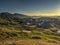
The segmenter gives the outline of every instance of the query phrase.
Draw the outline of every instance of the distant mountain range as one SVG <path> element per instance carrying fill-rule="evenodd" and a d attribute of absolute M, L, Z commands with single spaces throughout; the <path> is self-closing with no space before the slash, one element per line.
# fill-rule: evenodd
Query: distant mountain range
<path fill-rule="evenodd" d="M 29 16 L 22 14 L 15 13 L 13 14 L 7 12 L 4 12 L 0 13 L 0 18 L 38 18 L 43 17 L 41 18 L 46 17 L 48 16 Z M 50 16 L 50 18 L 56 18 L 60 19 L 60 16 Z"/>
<path fill-rule="evenodd" d="M 12 14 L 7 12 L 4 12 L 0 13 L 0 18 L 24 18 L 29 17 L 23 14 L 20 14 L 16 13 Z"/>

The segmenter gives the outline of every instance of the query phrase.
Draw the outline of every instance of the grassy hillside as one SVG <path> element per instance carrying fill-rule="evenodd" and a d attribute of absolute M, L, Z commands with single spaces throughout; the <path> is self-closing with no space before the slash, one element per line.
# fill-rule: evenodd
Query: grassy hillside
<path fill-rule="evenodd" d="M 60 35 L 56 34 L 58 33 L 53 32 L 53 29 L 47 29 L 49 30 L 46 29 L 34 30 L 30 33 L 26 33 L 22 32 L 19 28 L 18 30 L 13 27 L 2 26 L 1 28 L 0 26 L 0 44 L 3 45 L 10 45 L 8 44 L 17 45 L 59 45 L 60 43 L 59 44 L 60 40 Z M 42 39 L 35 39 L 31 38 L 34 36 L 38 36 Z M 43 30 L 44 30 L 44 31 L 43 32 Z"/>
<path fill-rule="evenodd" d="M 0 45 L 60 45 L 60 34 L 56 33 L 55 30 L 56 29 L 58 28 L 54 26 L 50 28 L 46 29 L 42 28 L 38 29 L 35 27 L 25 26 L 19 23 L 21 22 L 18 22 L 22 20 L 23 19 L 19 19 L 18 21 L 13 20 L 9 21 L 8 19 L 0 18 Z M 26 30 L 27 32 L 22 32 L 25 30 L 26 27 L 28 29 Z M 37 38 L 31 38 L 35 36 L 40 38 L 39 39 Z M 32 32 L 29 32 L 27 31 L 31 31 Z M 59 30 L 60 30 L 60 29 L 59 28 Z"/>

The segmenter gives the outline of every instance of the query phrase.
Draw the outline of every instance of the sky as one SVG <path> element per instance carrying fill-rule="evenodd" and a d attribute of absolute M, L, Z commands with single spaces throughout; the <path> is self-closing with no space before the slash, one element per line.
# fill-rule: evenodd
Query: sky
<path fill-rule="evenodd" d="M 60 16 L 60 0 L 0 0 L 0 12 L 4 12 L 15 13 L 24 14 L 30 16 Z"/>

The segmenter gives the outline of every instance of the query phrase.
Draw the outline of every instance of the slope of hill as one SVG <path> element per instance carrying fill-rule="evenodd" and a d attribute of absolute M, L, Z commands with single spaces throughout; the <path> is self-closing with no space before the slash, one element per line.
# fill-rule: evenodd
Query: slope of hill
<path fill-rule="evenodd" d="M 60 31 L 60 28 L 57 28 L 55 25 L 53 25 L 54 22 L 53 23 L 51 23 L 51 19 L 46 17 L 46 19 L 44 18 L 43 19 L 41 18 L 39 18 L 46 21 L 47 18 L 49 23 L 50 22 L 51 24 L 54 26 L 50 28 L 45 29 L 45 28 L 42 28 L 40 27 L 38 28 L 36 27 L 37 24 L 40 24 L 40 22 L 36 22 L 35 19 L 32 18 L 32 19 L 31 18 L 26 18 L 26 19 L 25 18 L 21 19 L 21 17 L 25 17 L 25 15 L 17 14 L 15 13 L 15 14 L 10 14 L 10 13 L 0 13 L 0 45 L 60 45 L 60 33 L 57 33 L 56 30 L 57 29 L 57 31 Z M 26 19 L 28 19 L 26 23 L 28 23 L 28 24 L 25 24 L 25 23 L 23 25 L 21 21 L 24 20 L 25 21 Z M 35 22 L 35 25 L 32 24 L 32 25 L 29 25 L 31 23 Z M 54 19 L 56 25 L 58 24 L 56 24 L 56 20 Z M 59 22 L 60 25 L 60 21 L 59 20 L 57 22 Z M 38 21 L 40 21 L 39 19 Z M 29 21 L 29 20 L 31 20 Z M 33 21 L 31 22 L 31 21 Z M 33 27 L 33 26 L 35 26 Z M 27 17 L 27 16 L 26 16 Z M 41 21 L 42 22 L 42 21 Z"/>

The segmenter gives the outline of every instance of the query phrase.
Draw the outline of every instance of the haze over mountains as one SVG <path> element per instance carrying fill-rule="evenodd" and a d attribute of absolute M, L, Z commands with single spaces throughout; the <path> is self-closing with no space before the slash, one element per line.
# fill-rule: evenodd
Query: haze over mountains
<path fill-rule="evenodd" d="M 58 18 L 60 18 L 60 16 L 30 16 L 22 14 L 16 13 L 13 14 L 8 12 L 2 12 L 1 14 L 0 12 L 0 17 L 7 18 L 5 17 L 16 18 L 26 18 L 30 17 L 31 18 L 35 18 L 46 17 Z"/>

